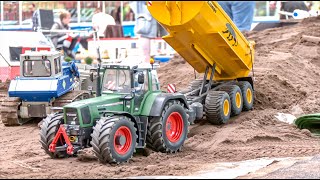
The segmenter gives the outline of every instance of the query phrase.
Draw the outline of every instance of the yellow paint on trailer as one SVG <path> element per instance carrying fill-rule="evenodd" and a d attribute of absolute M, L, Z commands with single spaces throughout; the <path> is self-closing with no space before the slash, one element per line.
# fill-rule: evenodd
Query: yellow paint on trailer
<path fill-rule="evenodd" d="M 254 42 L 248 41 L 228 16 L 217 2 L 213 1 L 152 1 L 152 5 L 147 7 L 153 17 L 170 33 L 162 38 L 173 48 L 199 73 L 204 73 L 207 66 L 208 65 L 212 66 L 216 62 L 216 68 L 214 76 L 214 80 L 230 80 L 242 77 L 247 77 L 251 71 L 254 60 Z M 209 79 L 211 71 L 208 75 L 208 79 Z"/>

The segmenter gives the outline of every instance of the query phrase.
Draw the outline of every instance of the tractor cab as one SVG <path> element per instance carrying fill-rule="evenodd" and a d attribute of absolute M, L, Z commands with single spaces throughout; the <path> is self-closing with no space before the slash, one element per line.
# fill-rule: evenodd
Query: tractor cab
<path fill-rule="evenodd" d="M 133 65 L 115 64 L 110 64 L 104 65 L 104 73 L 101 85 L 102 92 L 103 94 L 114 93 L 126 94 L 135 93 L 136 95 L 143 94 L 148 91 L 156 91 L 160 90 L 160 87 L 156 69 L 158 66 L 153 67 L 147 63 L 142 63 Z"/>
<path fill-rule="evenodd" d="M 34 52 L 30 51 L 23 54 L 21 54 L 20 63 L 22 68 L 20 69 L 20 73 L 21 77 L 29 78 L 34 77 L 32 78 L 43 77 L 53 77 L 62 72 L 62 68 L 60 54 L 59 52 L 46 51 Z"/>

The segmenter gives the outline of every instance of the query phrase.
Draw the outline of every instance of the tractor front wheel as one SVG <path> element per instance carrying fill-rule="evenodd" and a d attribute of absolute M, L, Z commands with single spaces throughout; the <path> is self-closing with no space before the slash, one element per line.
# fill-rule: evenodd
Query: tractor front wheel
<path fill-rule="evenodd" d="M 119 163 L 127 161 L 132 157 L 135 150 L 137 138 L 136 129 L 132 121 L 126 117 L 122 116 L 115 116 L 113 117 L 102 117 L 93 128 L 93 132 L 91 135 L 92 139 L 91 144 L 93 146 L 93 150 L 95 154 L 98 158 L 101 163 Z"/>
<path fill-rule="evenodd" d="M 183 145 L 188 133 L 188 121 L 186 113 L 184 109 L 184 105 L 179 101 L 169 101 L 164 107 L 161 114 L 161 117 L 155 117 L 151 119 L 148 125 L 147 138 L 147 145 L 156 151 L 165 152 L 177 152 L 181 147 Z"/>
<path fill-rule="evenodd" d="M 67 156 L 68 156 L 66 152 L 54 152 L 54 153 L 49 151 L 49 147 L 55 137 L 56 134 L 60 126 L 63 122 L 63 114 L 61 113 L 55 113 L 49 115 L 44 119 L 42 124 L 40 128 L 40 142 L 42 146 L 42 147 L 48 155 L 52 158 L 63 158 Z M 57 143 L 57 146 L 60 146 L 64 144 L 61 144 L 59 140 Z"/>

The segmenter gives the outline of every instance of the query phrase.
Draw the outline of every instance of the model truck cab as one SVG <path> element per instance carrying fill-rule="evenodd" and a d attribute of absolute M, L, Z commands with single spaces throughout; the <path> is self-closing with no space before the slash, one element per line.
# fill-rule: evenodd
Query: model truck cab
<path fill-rule="evenodd" d="M 18 97 L 25 101 L 50 102 L 54 98 L 60 97 L 62 95 L 72 90 L 76 85 L 74 77 L 79 77 L 79 73 L 77 68 L 73 62 L 68 64 L 67 66 L 62 66 L 60 53 L 56 51 L 44 51 L 36 52 L 28 51 L 24 54 L 21 54 L 20 61 L 21 65 L 20 72 L 20 76 L 11 81 L 10 86 L 8 92 L 10 97 Z"/>
<path fill-rule="evenodd" d="M 5 125 L 17 125 L 22 124 L 33 118 L 43 118 L 52 112 L 52 108 L 59 105 L 57 100 L 68 93 L 74 90 L 77 84 L 74 77 L 79 77 L 79 72 L 74 62 L 69 63 L 65 66 L 62 66 L 60 53 L 56 51 L 26 51 L 25 53 L 20 55 L 20 76 L 16 77 L 15 79 L 11 80 L 8 91 L 9 98 L 3 99 L 4 104 L 8 104 L 8 108 L 4 109 L 10 109 L 11 115 L 9 116 L 7 111 L 1 109 L 3 120 L 2 120 Z M 71 102 L 75 97 L 69 95 Z"/>
<path fill-rule="evenodd" d="M 27 52 L 26 54 L 22 54 L 21 57 L 20 63 L 22 68 L 20 70 L 21 77 L 29 78 L 34 77 L 32 78 L 47 77 L 53 77 L 59 74 L 61 74 L 62 69 L 60 55 L 58 52 L 55 52 L 41 51 L 41 53 L 37 52 Z"/>

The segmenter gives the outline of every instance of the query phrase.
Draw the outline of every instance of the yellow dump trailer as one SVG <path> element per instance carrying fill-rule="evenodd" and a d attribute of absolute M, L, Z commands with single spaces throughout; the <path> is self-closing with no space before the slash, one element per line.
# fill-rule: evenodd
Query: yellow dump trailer
<path fill-rule="evenodd" d="M 170 33 L 162 38 L 173 48 L 199 73 L 204 73 L 203 78 L 192 81 L 187 89 L 179 92 L 184 94 L 191 108 L 189 115 L 191 117 L 193 113 L 191 111 L 196 112 L 196 117 L 193 119 L 201 119 L 203 111 L 206 119 L 213 124 L 221 124 L 226 123 L 231 116 L 235 116 L 246 110 L 252 110 L 254 101 L 253 78 L 248 75 L 252 69 L 254 60 L 254 42 L 249 42 L 243 35 L 217 2 L 213 1 L 148 1 L 147 4 L 148 9 L 152 16 Z"/>
<path fill-rule="evenodd" d="M 205 72 L 207 66 L 211 66 L 216 65 L 213 80 L 230 80 L 248 76 L 252 68 L 254 60 L 254 51 L 253 47 L 254 43 L 247 40 L 228 16 L 219 5 L 217 2 L 211 1 L 148 1 L 148 9 L 152 16 L 170 33 L 162 38 L 183 57 L 197 72 L 201 73 Z"/>

